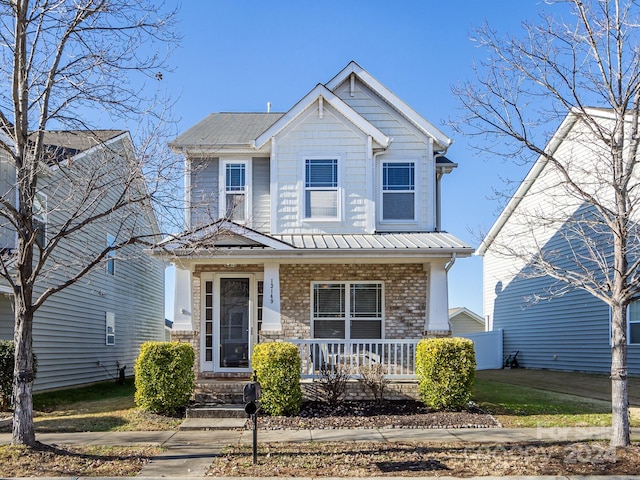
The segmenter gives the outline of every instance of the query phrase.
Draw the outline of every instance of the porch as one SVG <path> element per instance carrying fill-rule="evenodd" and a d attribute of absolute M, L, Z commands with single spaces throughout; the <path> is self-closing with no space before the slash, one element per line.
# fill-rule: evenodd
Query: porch
<path fill-rule="evenodd" d="M 303 339 L 301 340 L 287 340 L 299 348 L 301 363 L 301 378 L 314 380 L 322 378 L 323 371 L 335 372 L 340 371 L 357 380 L 361 377 L 363 369 L 369 369 L 375 365 L 381 365 L 383 373 L 388 380 L 416 380 L 415 371 L 415 353 L 419 339 L 377 340 L 336 340 Z"/>
<path fill-rule="evenodd" d="M 388 400 L 417 399 L 417 381 L 415 373 L 415 352 L 419 339 L 370 340 L 343 340 L 291 339 L 287 341 L 297 346 L 300 353 L 301 365 L 300 373 L 303 395 L 306 400 L 322 400 L 323 394 L 319 381 L 328 373 L 342 372 L 349 376 L 346 389 L 346 398 L 350 400 L 365 400 L 373 398 L 367 390 L 363 388 L 359 380 L 362 376 L 362 371 L 375 365 L 381 365 L 387 385 L 385 396 Z M 251 374 L 246 371 L 234 373 L 201 372 L 197 375 L 194 399 L 198 405 L 242 403 L 243 386 L 250 381 Z"/>

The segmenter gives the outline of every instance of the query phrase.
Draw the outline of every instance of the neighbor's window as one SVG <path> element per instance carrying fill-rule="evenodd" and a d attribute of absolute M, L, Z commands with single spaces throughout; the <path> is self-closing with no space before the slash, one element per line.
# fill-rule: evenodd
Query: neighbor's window
<path fill-rule="evenodd" d="M 116 251 L 111 251 L 107 253 L 107 257 L 106 270 L 109 275 L 115 275 L 115 257 Z M 107 247 L 111 247 L 115 245 L 116 241 L 115 237 L 107 233 L 106 243 Z"/>
<path fill-rule="evenodd" d="M 106 312 L 106 345 L 115 345 L 115 314 L 111 312 Z"/>
<path fill-rule="evenodd" d="M 230 220 L 243 222 L 246 221 L 246 163 L 231 163 L 225 163 L 225 217 Z"/>
<path fill-rule="evenodd" d="M 40 192 L 36 192 L 33 203 L 32 212 L 33 210 L 32 222 L 36 237 L 36 241 L 40 246 L 44 246 L 46 244 L 47 226 L 47 196 Z"/>
<path fill-rule="evenodd" d="M 628 310 L 628 326 L 627 335 L 629 344 L 640 344 L 640 301 L 635 301 L 629 305 Z"/>
<path fill-rule="evenodd" d="M 310 219 L 321 218 L 338 219 L 338 159 L 305 159 L 305 218 Z"/>
<path fill-rule="evenodd" d="M 342 282 L 338 283 L 312 283 L 313 338 L 366 339 L 382 339 L 383 299 L 383 284 L 379 282 Z"/>
<path fill-rule="evenodd" d="M 382 167 L 382 220 L 388 221 L 415 220 L 415 164 L 412 162 L 383 162 Z"/>

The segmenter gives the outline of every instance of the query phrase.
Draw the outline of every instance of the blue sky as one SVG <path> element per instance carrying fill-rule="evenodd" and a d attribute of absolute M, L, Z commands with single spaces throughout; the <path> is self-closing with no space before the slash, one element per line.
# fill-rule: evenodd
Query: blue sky
<path fill-rule="evenodd" d="M 447 156 L 460 165 L 443 182 L 443 228 L 475 247 L 479 244 L 479 232 L 488 230 L 500 211 L 501 201 L 495 200 L 494 190 L 507 190 L 504 179 L 521 180 L 528 168 L 511 164 L 500 158 L 488 158 L 472 150 L 464 137 L 455 134 L 446 122 L 461 117 L 460 106 L 451 91 L 452 86 L 473 78 L 473 61 L 479 61 L 486 53 L 471 41 L 473 28 L 486 22 L 501 33 L 519 34 L 522 21 L 534 19 L 545 7 L 542 0 L 420 0 L 390 1 L 366 0 L 314 1 L 184 0 L 180 5 L 178 29 L 183 42 L 169 58 L 174 70 L 164 75 L 163 85 L 175 101 L 174 114 L 179 120 L 179 131 L 185 130 L 212 112 L 265 111 L 270 101 L 273 111 L 286 111 L 318 83 L 326 83 L 353 59 L 422 115 L 455 140 Z M 464 306 L 482 315 L 482 263 L 479 257 L 458 260 L 450 272 L 449 303 L 451 307 Z M 169 278 L 168 299 L 171 306 L 171 282 Z"/>

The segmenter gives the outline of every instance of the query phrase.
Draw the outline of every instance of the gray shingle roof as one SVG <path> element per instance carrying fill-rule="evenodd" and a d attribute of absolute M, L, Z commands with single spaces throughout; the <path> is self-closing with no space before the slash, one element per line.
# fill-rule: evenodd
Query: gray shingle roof
<path fill-rule="evenodd" d="M 213 113 L 180 135 L 168 145 L 173 148 L 181 148 L 220 145 L 249 145 L 262 133 L 266 130 L 281 117 L 284 113 Z"/>

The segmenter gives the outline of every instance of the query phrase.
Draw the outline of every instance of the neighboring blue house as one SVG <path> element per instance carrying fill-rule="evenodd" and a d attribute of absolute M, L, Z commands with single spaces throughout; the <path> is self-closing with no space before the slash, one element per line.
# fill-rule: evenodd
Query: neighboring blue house
<path fill-rule="evenodd" d="M 587 272 L 599 272 L 595 261 L 588 257 L 606 256 L 610 252 L 611 242 L 605 232 L 590 235 L 586 244 L 577 233 L 577 227 L 597 230 L 597 224 L 588 220 L 596 218 L 592 208 L 568 193 L 558 172 L 541 155 L 478 248 L 478 254 L 483 256 L 484 312 L 488 330 L 503 330 L 505 354 L 517 351 L 520 366 L 534 368 L 608 373 L 611 367 L 610 324 L 610 307 L 582 289 L 572 289 L 548 276 L 537 276 L 531 261 L 537 254 L 554 259 L 554 264 L 573 271 L 579 261 Z M 606 185 L 594 181 L 594 170 L 602 167 L 603 161 L 588 129 L 576 114 L 570 112 L 545 149 L 564 162 L 565 167 L 586 191 L 593 190 L 595 195 L 606 195 Z M 631 374 L 640 374 L 640 303 L 630 305 L 628 316 L 628 367 Z M 611 121 L 607 111 L 592 109 L 589 113 L 605 126 Z"/>

